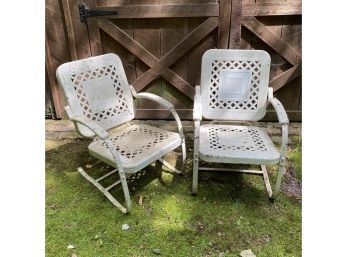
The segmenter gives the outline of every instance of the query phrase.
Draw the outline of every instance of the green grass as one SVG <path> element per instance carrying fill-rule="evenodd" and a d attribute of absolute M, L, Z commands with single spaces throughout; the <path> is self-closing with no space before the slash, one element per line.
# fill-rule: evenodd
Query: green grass
<path fill-rule="evenodd" d="M 95 164 L 97 160 L 87 154 L 88 141 L 81 140 L 47 141 L 46 143 L 46 256 L 90 256 L 155 256 L 154 249 L 159 249 L 162 256 L 238 256 L 242 250 L 251 249 L 259 257 L 301 256 L 301 202 L 281 194 L 274 203 L 269 202 L 261 177 L 249 175 L 231 174 L 214 175 L 208 179 L 210 173 L 200 173 L 198 195 L 194 197 L 190 195 L 191 181 L 191 161 L 187 163 L 184 175 L 174 175 L 161 171 L 159 167 L 148 167 L 145 176 L 130 184 L 133 209 L 130 214 L 124 215 L 76 171 L 77 167 L 89 164 L 93 167 L 86 170 L 94 176 L 102 169 L 109 169 L 102 164 Z M 301 175 L 301 141 L 295 140 L 290 152 L 290 163 L 296 170 L 296 174 Z M 111 193 L 123 202 L 122 192 L 118 189 Z M 274 184 L 276 168 L 272 167 L 270 179 Z M 131 228 L 127 231 L 121 230 L 122 224 L 128 224 Z M 138 204 L 140 195 L 143 199 L 143 205 Z M 67 245 L 73 245 L 76 249 L 67 249 Z M 168 161 L 176 162 L 173 156 Z M 190 151 L 187 156 L 193 156 Z"/>

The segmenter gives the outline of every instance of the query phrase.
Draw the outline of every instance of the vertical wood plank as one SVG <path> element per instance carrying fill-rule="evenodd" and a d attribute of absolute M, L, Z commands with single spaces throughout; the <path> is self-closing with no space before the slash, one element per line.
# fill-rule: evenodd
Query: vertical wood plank
<path fill-rule="evenodd" d="M 246 28 L 242 27 L 241 30 L 241 37 L 240 48 L 243 49 L 251 49 L 252 42 L 253 36 L 253 34 L 248 30 Z M 255 0 L 243 0 L 242 3 L 243 4 L 255 4 Z"/>
<path fill-rule="evenodd" d="M 51 0 L 46 0 L 45 11 L 45 60 L 47 72 L 47 78 L 52 92 L 53 102 L 55 109 L 57 118 L 63 118 L 63 107 L 65 104 L 65 99 L 63 95 L 62 91 L 58 84 L 55 74 L 57 67 L 61 64 L 67 62 L 71 60 L 67 36 L 65 32 L 64 17 L 62 11 L 61 1 Z"/>
<path fill-rule="evenodd" d="M 52 96 L 53 98 L 56 115 L 57 118 L 62 118 L 62 109 L 60 103 L 60 94 L 58 85 L 57 81 L 55 81 L 54 77 L 55 72 L 55 68 L 52 62 L 52 58 L 48 42 L 47 37 L 45 37 L 45 54 L 46 52 L 45 59 L 46 67 L 48 75 L 49 82 L 51 89 Z"/>
<path fill-rule="evenodd" d="M 136 77 L 136 66 L 137 58 L 120 44 L 113 39 L 108 35 L 102 31 L 101 32 L 102 47 L 104 53 L 114 53 L 120 56 L 123 65 L 129 84 L 131 84 L 135 81 Z M 133 23 L 132 19 L 111 19 L 112 22 L 121 29 L 128 35 L 132 38 L 134 38 L 133 27 Z M 98 6 L 119 5 L 130 5 L 132 0 L 98 0 L 97 3 Z M 139 100 L 135 98 L 134 103 L 135 108 L 138 108 L 139 104 Z"/>
<path fill-rule="evenodd" d="M 216 47 L 217 33 L 211 33 L 195 46 L 188 53 L 188 76 L 187 81 L 194 87 L 200 84 L 201 68 L 201 63 L 204 52 L 208 50 Z M 204 18 L 189 18 L 189 31 L 191 31 L 195 28 L 205 20 Z M 217 0 L 189 0 L 189 3 L 192 4 L 217 3 Z M 190 106 L 191 108 L 194 102 L 190 101 Z"/>
<path fill-rule="evenodd" d="M 202 57 L 205 52 L 210 49 L 215 48 L 216 44 L 216 33 L 211 33 L 202 40 L 188 52 L 188 81 L 193 87 L 200 84 L 201 66 Z M 189 25 L 191 31 L 195 28 L 205 20 L 200 18 L 194 18 L 196 19 L 191 19 Z"/>
<path fill-rule="evenodd" d="M 73 26 L 69 4 L 69 0 L 61 0 L 62 5 L 63 9 L 63 13 L 65 21 L 66 29 L 67 32 L 69 45 L 71 60 L 77 60 L 76 42 L 75 39 L 74 33 Z"/>
<path fill-rule="evenodd" d="M 91 51 L 87 26 L 85 23 L 81 23 L 79 15 L 79 4 L 82 4 L 81 0 L 69 0 L 69 9 L 71 10 L 70 15 L 71 13 L 71 19 L 73 27 L 76 49 L 77 59 L 81 59 L 90 57 L 91 55 Z"/>
<path fill-rule="evenodd" d="M 255 49 L 263 49 L 269 53 L 271 57 L 272 62 L 271 65 L 270 80 L 275 77 L 282 73 L 283 71 L 280 67 L 285 64 L 288 62 L 287 61 L 270 47 L 261 40 L 259 38 L 255 37 L 252 44 L 254 50 Z M 266 16 L 264 17 L 258 17 L 258 20 L 268 27 L 267 28 L 271 31 L 276 35 L 281 38 L 282 34 L 283 26 L 283 21 L 284 17 L 282 16 Z"/>
<path fill-rule="evenodd" d="M 231 49 L 238 49 L 240 48 L 241 36 L 241 22 L 242 4 L 242 0 L 232 0 L 232 6 L 231 13 L 230 26 L 229 45 L 230 50 Z"/>
<path fill-rule="evenodd" d="M 87 25 L 88 30 L 89 34 L 89 39 L 90 43 L 91 53 L 92 56 L 96 56 L 102 54 L 102 47 L 99 29 L 97 25 L 97 20 L 95 19 L 87 19 L 88 24 Z M 97 8 L 96 0 L 84 0 L 84 1 L 88 7 L 92 9 Z"/>
<path fill-rule="evenodd" d="M 173 18 L 169 19 L 161 19 L 161 57 L 165 55 L 180 41 L 185 37 L 188 32 L 188 20 L 185 18 Z M 188 101 L 187 97 L 174 87 L 168 82 L 164 78 L 162 80 L 163 97 L 167 100 L 171 102 L 176 108 L 186 108 L 187 101 Z M 187 79 L 187 55 L 185 55 L 176 62 L 171 66 L 172 70 L 185 80 Z M 160 0 L 160 4 L 188 4 L 188 0 Z"/>
<path fill-rule="evenodd" d="M 159 19 L 133 19 L 133 31 L 134 39 L 140 44 L 144 47 L 156 57 L 160 60 L 161 54 L 161 46 L 160 42 L 161 38 L 160 31 L 161 24 Z M 152 82 L 146 87 L 144 91 L 158 95 L 163 97 L 163 92 L 161 79 L 159 78 Z M 161 108 L 159 104 L 145 99 L 139 99 L 139 109 L 145 108 L 146 109 L 156 109 Z M 138 77 L 150 68 L 138 59 L 136 62 L 136 76 Z M 159 5 L 159 0 L 131 0 L 132 5 Z"/>
<path fill-rule="evenodd" d="M 302 33 L 301 16 L 284 16 L 283 19 L 281 35 L 280 34 L 281 39 L 288 43 L 293 49 L 301 53 Z M 276 97 L 280 99 L 284 105 L 287 110 L 291 109 L 292 110 L 301 110 L 302 81 L 301 76 L 286 85 L 280 89 L 275 93 Z M 284 71 L 292 67 L 290 64 L 286 64 L 278 66 L 278 71 L 277 75 L 281 74 Z"/>
<path fill-rule="evenodd" d="M 231 5 L 232 1 L 230 0 L 220 0 L 219 7 L 219 24 L 218 31 L 217 48 L 223 49 L 227 49 L 229 46 L 229 35 L 230 29 L 231 9 Z"/>

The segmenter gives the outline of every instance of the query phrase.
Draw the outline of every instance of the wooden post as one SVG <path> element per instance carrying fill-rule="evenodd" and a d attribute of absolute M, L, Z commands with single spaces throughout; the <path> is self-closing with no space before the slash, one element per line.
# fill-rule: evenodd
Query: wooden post
<path fill-rule="evenodd" d="M 218 31 L 217 48 L 223 49 L 227 49 L 229 46 L 229 35 L 230 29 L 231 9 L 231 0 L 220 0 L 219 9 L 219 24 Z"/>
<path fill-rule="evenodd" d="M 88 24 L 87 24 L 89 36 L 91 52 L 91 55 L 94 56 L 101 55 L 102 53 L 102 47 L 100 35 L 99 28 L 97 24 L 97 19 L 93 18 L 89 18 L 91 19 L 87 19 Z M 89 8 L 94 9 L 92 8 L 97 8 L 96 5 L 96 0 L 85 0 L 84 2 L 86 3 Z"/>
<path fill-rule="evenodd" d="M 45 60 L 48 76 L 50 86 L 52 94 L 55 110 L 56 116 L 58 119 L 62 118 L 62 112 L 60 104 L 60 99 L 58 85 L 55 78 L 55 69 L 52 64 L 51 57 L 47 36 L 45 36 Z"/>
<path fill-rule="evenodd" d="M 62 0 L 63 14 L 65 22 L 68 38 L 69 48 L 70 50 L 71 60 L 77 60 L 77 55 L 75 38 L 74 34 L 73 23 L 71 18 L 71 14 L 68 0 Z"/>
<path fill-rule="evenodd" d="M 232 49 L 239 49 L 241 40 L 241 22 L 242 4 L 242 0 L 232 0 L 231 12 L 230 27 L 229 44 L 229 48 Z"/>

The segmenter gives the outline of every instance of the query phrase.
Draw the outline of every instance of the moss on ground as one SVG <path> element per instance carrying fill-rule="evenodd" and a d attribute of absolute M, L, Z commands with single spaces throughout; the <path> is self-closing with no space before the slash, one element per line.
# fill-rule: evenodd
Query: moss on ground
<path fill-rule="evenodd" d="M 124 215 L 117 209 L 97 190 L 76 171 L 76 167 L 83 166 L 93 176 L 110 169 L 89 155 L 87 149 L 88 141 L 78 140 L 50 141 L 46 140 L 46 256 L 91 256 L 155 256 L 154 249 L 158 249 L 162 256 L 238 256 L 242 250 L 251 249 L 258 257 L 283 256 L 301 256 L 301 201 L 289 197 L 282 193 L 273 204 L 268 199 L 260 176 L 225 173 L 221 174 L 200 173 L 198 195 L 194 197 L 190 195 L 192 168 L 190 159 L 185 167 L 185 175 L 174 175 L 161 170 L 158 166 L 147 167 L 143 176 L 130 184 L 133 209 L 130 214 Z M 301 141 L 295 138 L 291 147 L 289 164 L 300 179 L 301 176 Z M 272 167 L 270 171 L 270 180 L 274 183 L 277 167 Z M 111 193 L 122 201 L 123 195 L 119 188 Z M 121 229 L 122 224 L 128 224 L 130 228 L 127 232 Z M 176 162 L 175 154 L 168 157 L 170 162 Z M 68 249 L 67 245 L 73 245 L 75 249 Z M 142 205 L 138 204 L 142 197 Z M 187 147 L 192 150 L 192 145 Z M 193 154 L 189 151 L 188 156 Z"/>

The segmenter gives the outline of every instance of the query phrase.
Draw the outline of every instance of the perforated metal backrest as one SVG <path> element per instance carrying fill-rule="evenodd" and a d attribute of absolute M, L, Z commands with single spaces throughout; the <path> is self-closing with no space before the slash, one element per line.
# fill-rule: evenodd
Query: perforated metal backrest
<path fill-rule="evenodd" d="M 64 91 L 68 104 L 73 114 L 79 116 L 83 116 L 97 123 L 106 130 L 117 126 L 134 118 L 133 99 L 120 58 L 114 54 L 106 54 L 98 56 L 67 63 L 66 63 L 57 68 L 57 78 Z M 83 135 L 89 137 L 95 134 L 83 125 L 77 124 L 78 131 Z"/>
<path fill-rule="evenodd" d="M 256 121 L 261 119 L 266 114 L 266 105 L 269 79 L 270 65 L 270 57 L 267 52 L 259 50 L 236 50 L 212 49 L 205 52 L 202 58 L 201 87 L 202 105 L 202 113 L 204 118 L 220 120 L 241 120 Z"/>

